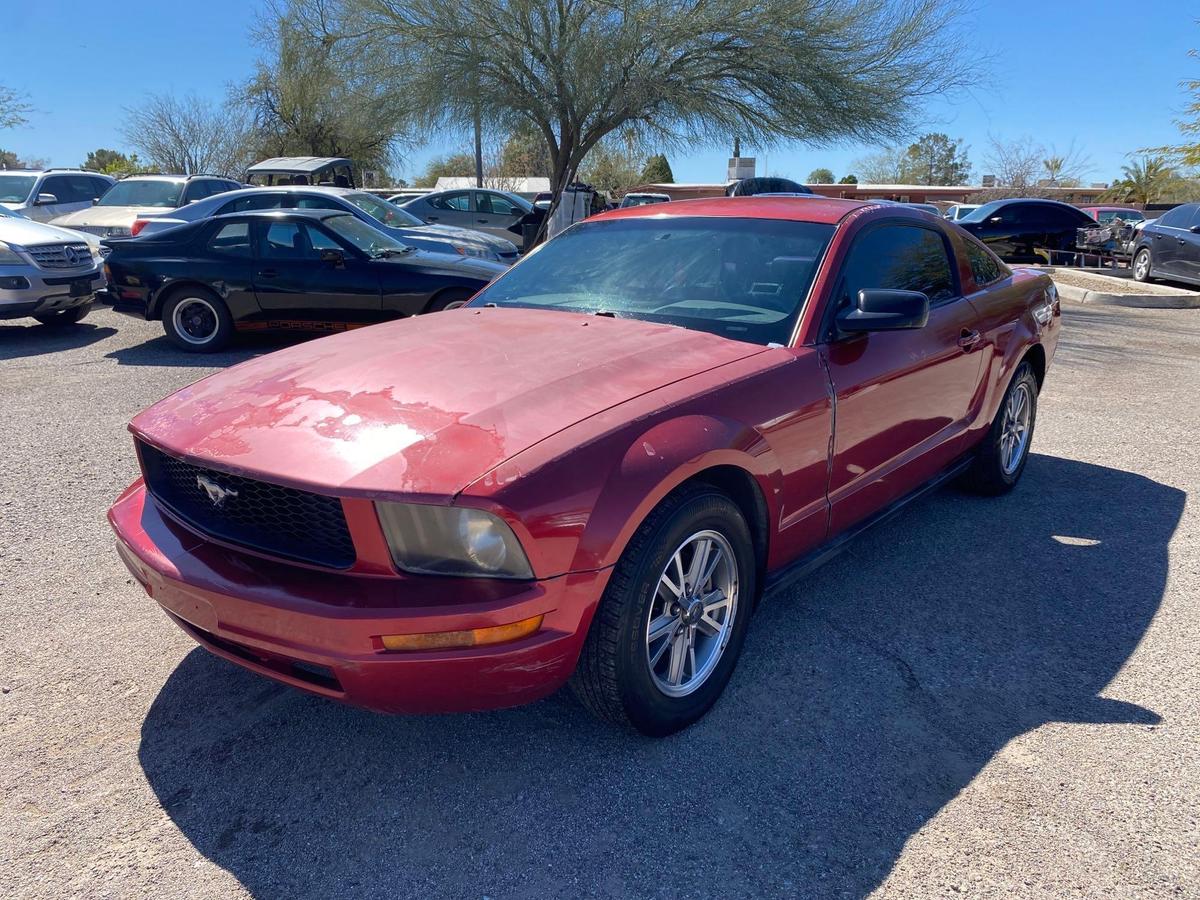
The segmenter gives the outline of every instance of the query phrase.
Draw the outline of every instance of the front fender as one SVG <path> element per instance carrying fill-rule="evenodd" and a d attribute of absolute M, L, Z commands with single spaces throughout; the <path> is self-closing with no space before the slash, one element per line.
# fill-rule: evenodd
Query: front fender
<path fill-rule="evenodd" d="M 777 499 L 782 476 L 773 452 L 762 435 L 749 426 L 731 419 L 705 415 L 687 415 L 658 423 L 636 437 L 629 445 L 600 490 L 579 541 L 570 569 L 577 571 L 600 568 L 615 564 L 637 528 L 666 496 L 684 482 L 702 472 L 718 466 L 732 466 L 752 475 L 767 505 L 769 521 L 778 520 Z"/>

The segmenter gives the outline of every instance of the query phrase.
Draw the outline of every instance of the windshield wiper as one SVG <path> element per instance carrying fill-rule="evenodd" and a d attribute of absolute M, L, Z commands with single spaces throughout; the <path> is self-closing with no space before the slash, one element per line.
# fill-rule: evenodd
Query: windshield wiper
<path fill-rule="evenodd" d="M 413 252 L 414 248 L 410 247 L 404 247 L 402 248 L 387 248 L 376 251 L 375 258 L 387 258 L 406 255 Z"/>
<path fill-rule="evenodd" d="M 611 310 L 592 310 L 590 314 L 597 316 L 612 318 L 619 318 L 620 316 L 615 312 Z"/>

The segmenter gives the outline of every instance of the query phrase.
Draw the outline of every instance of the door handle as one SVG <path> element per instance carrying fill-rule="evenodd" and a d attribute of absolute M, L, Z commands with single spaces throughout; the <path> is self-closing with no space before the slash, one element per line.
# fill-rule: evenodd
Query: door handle
<path fill-rule="evenodd" d="M 433 222 L 438 221 L 438 217 L 436 216 L 427 216 L 426 219 L 427 222 Z"/>
<path fill-rule="evenodd" d="M 963 329 L 958 339 L 958 345 L 965 351 L 969 351 L 980 341 L 981 337 L 980 332 L 967 329 Z"/>
<path fill-rule="evenodd" d="M 256 276 L 259 277 L 269 279 L 277 277 L 278 273 L 276 269 L 266 269 L 256 272 Z"/>
<path fill-rule="evenodd" d="M 1187 243 L 1185 239 L 1179 238 L 1177 240 L 1178 244 L 1182 246 L 1187 244 L 1185 243 Z"/>
<path fill-rule="evenodd" d="M 477 219 L 477 223 L 482 224 L 487 224 L 487 220 L 485 219 Z"/>

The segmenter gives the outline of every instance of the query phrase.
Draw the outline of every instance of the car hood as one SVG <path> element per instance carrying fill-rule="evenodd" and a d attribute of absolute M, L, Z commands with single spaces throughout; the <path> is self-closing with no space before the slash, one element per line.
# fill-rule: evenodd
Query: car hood
<path fill-rule="evenodd" d="M 143 412 L 131 423 L 131 431 L 164 450 L 216 468 L 319 492 L 371 497 L 409 495 L 443 499 L 451 497 L 511 457 L 559 431 L 614 406 L 671 383 L 767 350 L 763 347 L 673 326 L 544 310 L 471 307 L 393 322 L 316 340 L 244 363 L 195 383 Z"/>
<path fill-rule="evenodd" d="M 120 226 L 129 227 L 138 217 L 168 213 L 172 211 L 161 207 L 153 207 L 93 206 L 55 218 L 53 224 L 69 228 L 75 226 Z"/>
<path fill-rule="evenodd" d="M 416 229 L 419 234 L 426 236 L 438 236 L 461 242 L 487 246 L 493 249 L 504 249 L 510 251 L 515 248 L 513 242 L 485 232 L 445 225 L 427 225 Z"/>
<path fill-rule="evenodd" d="M 397 277 L 406 278 L 405 268 L 416 266 L 439 271 L 451 275 L 479 278 L 487 283 L 508 271 L 509 266 L 499 262 L 420 248 L 416 248 L 410 253 L 404 255 L 385 258 L 376 261 L 390 266 Z"/>
<path fill-rule="evenodd" d="M 29 246 L 70 241 L 85 242 L 92 246 L 98 246 L 98 242 L 93 244 L 86 235 L 63 228 L 31 220 L 5 217 L 0 219 L 0 241 L 21 246 Z"/>

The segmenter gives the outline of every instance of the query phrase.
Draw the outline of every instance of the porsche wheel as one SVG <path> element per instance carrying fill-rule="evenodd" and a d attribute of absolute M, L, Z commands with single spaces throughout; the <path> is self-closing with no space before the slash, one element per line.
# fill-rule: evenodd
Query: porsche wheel
<path fill-rule="evenodd" d="M 728 497 L 711 487 L 697 486 L 672 495 L 658 507 L 636 533 L 616 567 L 591 625 L 572 684 L 577 697 L 598 717 L 657 737 L 675 732 L 697 721 L 717 700 L 731 676 L 743 644 L 755 590 L 755 568 L 751 534 L 741 511 Z"/>

